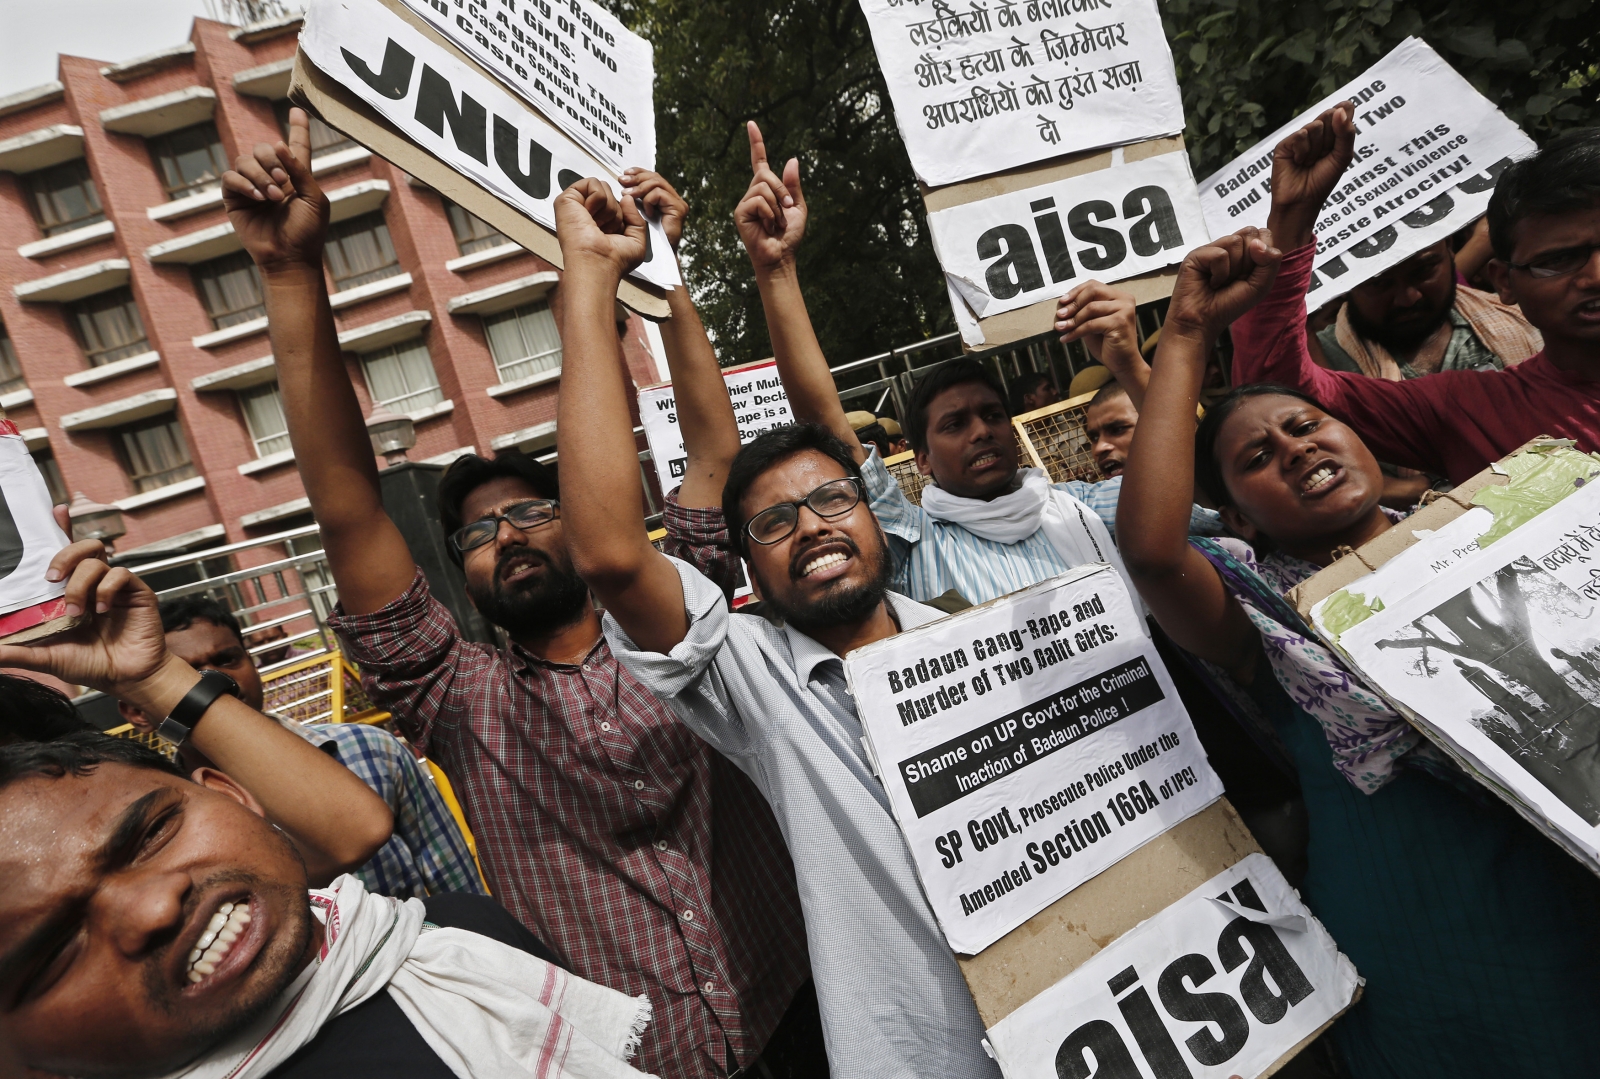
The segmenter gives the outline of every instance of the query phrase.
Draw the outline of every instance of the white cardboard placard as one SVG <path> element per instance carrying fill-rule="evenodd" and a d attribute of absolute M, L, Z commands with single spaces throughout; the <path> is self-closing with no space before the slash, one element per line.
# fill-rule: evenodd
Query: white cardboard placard
<path fill-rule="evenodd" d="M 299 46 L 307 60 L 371 108 L 412 143 L 550 230 L 555 228 L 553 201 L 565 187 L 583 177 L 599 177 L 621 198 L 621 188 L 608 167 L 497 84 L 461 60 L 453 51 L 437 44 L 377 0 L 311 0 Z M 659 223 L 650 223 L 650 254 L 632 275 L 664 288 L 681 284 L 676 259 Z"/>
<path fill-rule="evenodd" d="M 1350 1005 L 1361 979 L 1352 965 L 1265 854 L 1253 853 L 1121 937 L 1050 988 L 1028 1001 L 989 1030 L 987 1040 L 1006 1079 L 1054 1079 L 1095 1076 L 1189 1075 L 1196 1079 L 1255 1078 Z"/>
<path fill-rule="evenodd" d="M 15 425 L 0 415 L 0 616 L 64 595 L 65 582 L 51 583 L 44 578 L 51 558 L 71 542 L 54 521 L 49 490 Z"/>
<path fill-rule="evenodd" d="M 1538 826 L 1596 872 L 1600 872 L 1600 568 L 1600 483 L 1591 483 L 1484 549 L 1466 550 L 1417 588 L 1388 588 L 1392 603 L 1338 636 L 1337 646 L 1363 677 L 1429 733 L 1455 751 Z M 1356 581 L 1348 589 L 1368 595 L 1368 582 Z"/>
<path fill-rule="evenodd" d="M 795 422 L 773 359 L 724 370 L 723 377 L 732 403 L 742 445 L 747 444 L 765 431 Z M 682 430 L 678 423 L 672 384 L 667 382 L 639 390 L 639 413 L 663 493 L 669 493 L 682 483 L 686 461 L 686 453 Z"/>
<path fill-rule="evenodd" d="M 871 753 L 931 904 L 953 951 L 975 955 L 1067 892 L 1221 796 L 1222 789 L 1120 576 L 1106 564 L 1091 564 L 941 621 L 875 643 L 846 656 L 846 672 Z"/>
<path fill-rule="evenodd" d="M 1210 238 L 1186 152 L 1160 155 L 929 213 L 929 230 L 950 290 L 980 319 L 1058 297 L 1085 280 L 1114 282 L 1179 263 L 1187 252 Z"/>
<path fill-rule="evenodd" d="M 1534 152 L 1536 144 L 1421 39 L 1407 38 L 1374 66 L 1267 137 L 1201 183 L 1200 198 L 1213 236 L 1223 236 L 1246 226 L 1265 227 L 1270 209 L 1271 160 L 1275 147 L 1284 138 L 1342 100 L 1355 101 L 1356 156 L 1323 209 L 1316 226 L 1317 260 L 1306 303 L 1313 310 L 1472 222 L 1485 211 L 1500 171 L 1512 160 Z"/>
<path fill-rule="evenodd" d="M 456 46 L 486 68 L 617 174 L 631 165 L 654 170 L 653 46 L 591 0 L 454 0 L 403 0 L 407 7 L 426 20 Z"/>
<path fill-rule="evenodd" d="M 1155 0 L 861 0 L 894 105 L 897 122 L 918 179 L 931 188 L 1093 148 L 1124 144 L 1182 131 L 1184 124 L 1181 96 Z"/>

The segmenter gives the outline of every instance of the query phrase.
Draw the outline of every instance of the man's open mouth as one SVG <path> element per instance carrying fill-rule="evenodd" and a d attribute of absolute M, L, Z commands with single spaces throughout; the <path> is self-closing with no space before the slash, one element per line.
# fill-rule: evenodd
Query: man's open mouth
<path fill-rule="evenodd" d="M 213 973 L 222 963 L 252 921 L 249 897 L 242 897 L 221 904 L 211 917 L 189 954 L 187 964 L 187 979 L 192 984 L 197 984 Z"/>
<path fill-rule="evenodd" d="M 1000 454 L 996 451 L 986 451 L 973 458 L 968 464 L 968 469 L 982 469 L 992 467 L 1000 462 Z"/>

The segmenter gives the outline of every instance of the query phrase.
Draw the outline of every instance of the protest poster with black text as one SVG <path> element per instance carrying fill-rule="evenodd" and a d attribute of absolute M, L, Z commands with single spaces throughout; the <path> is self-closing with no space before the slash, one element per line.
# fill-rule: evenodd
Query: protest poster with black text
<path fill-rule="evenodd" d="M 861 0 L 895 109 L 896 119 L 916 174 L 925 185 L 936 187 L 1080 151 L 1130 143 L 1183 130 L 1182 103 L 1173 63 L 1155 0 L 1001 0 L 993 6 L 981 0 Z"/>
<path fill-rule="evenodd" d="M 1507 164 L 1536 150 L 1535 143 L 1421 39 L 1407 38 L 1373 67 L 1267 137 L 1200 183 L 1200 197 L 1212 235 L 1221 237 L 1246 226 L 1265 227 L 1269 213 L 1272 155 L 1278 142 L 1342 100 L 1355 102 L 1355 157 L 1325 205 L 1316 224 L 1317 258 L 1306 301 L 1313 310 L 1471 223 L 1485 211 L 1497 177 Z"/>
<path fill-rule="evenodd" d="M 553 200 L 569 185 L 586 176 L 602 179 L 620 199 L 621 189 L 610 168 L 503 88 L 461 59 L 452 49 L 438 44 L 378 0 L 312 0 L 300 38 L 300 52 L 311 64 L 357 97 L 411 143 L 552 232 L 555 227 Z M 681 284 L 677 261 L 659 223 L 650 224 L 648 256 L 632 275 L 664 289 Z"/>
<path fill-rule="evenodd" d="M 486 68 L 617 174 L 630 166 L 655 169 L 655 140 L 653 94 L 653 51 L 649 42 L 627 29 L 616 17 L 591 0 L 496 0 L 492 5 L 476 0 L 403 0 L 407 7 L 424 18 L 455 45 Z"/>
<path fill-rule="evenodd" d="M 1222 790 L 1121 578 L 1106 564 L 1091 564 L 935 623 L 875 643 L 846 656 L 846 671 L 868 746 L 932 906 L 953 951 L 974 955 L 1083 882 L 1220 797 Z"/>
<path fill-rule="evenodd" d="M 1056 1079 L 1075 1077 L 1226 1079 L 1235 1075 L 1251 1079 L 1263 1074 L 1352 1003 L 1360 981 L 1357 971 L 1266 855 L 1254 852 L 1105 947 L 1065 977 L 1006 1016 L 988 1031 L 987 1041 L 1006 1079 Z"/>
<path fill-rule="evenodd" d="M 1383 591 L 1380 575 L 1356 581 L 1345 590 L 1367 601 L 1386 596 L 1366 617 L 1338 634 L 1334 642 L 1366 681 L 1529 819 L 1592 870 L 1600 873 L 1600 567 L 1600 483 L 1592 481 L 1486 547 L 1458 536 L 1451 552 L 1459 555 L 1431 573 L 1419 572 L 1420 585 Z M 1425 558 L 1445 529 L 1418 545 Z M 1486 511 L 1479 507 L 1459 519 L 1481 521 Z"/>
<path fill-rule="evenodd" d="M 70 542 L 54 520 L 49 490 L 16 425 L 0 416 L 0 639 L 66 627 L 64 595 L 65 582 L 48 582 L 44 575 L 53 556 Z"/>
<path fill-rule="evenodd" d="M 1094 278 L 1108 284 L 1179 263 L 1188 250 L 1210 239 L 1186 152 L 1154 156 L 929 213 L 926 221 L 952 296 L 961 298 L 975 317 L 984 318 L 1056 298 L 1078 284 Z"/>
<path fill-rule="evenodd" d="M 765 431 L 795 422 L 774 361 L 770 359 L 723 370 L 722 374 L 733 406 L 741 444 L 747 444 Z M 686 452 L 682 430 L 679 426 L 672 384 L 668 381 L 639 390 L 639 415 L 655 464 L 663 495 L 682 484 L 686 462 Z"/>

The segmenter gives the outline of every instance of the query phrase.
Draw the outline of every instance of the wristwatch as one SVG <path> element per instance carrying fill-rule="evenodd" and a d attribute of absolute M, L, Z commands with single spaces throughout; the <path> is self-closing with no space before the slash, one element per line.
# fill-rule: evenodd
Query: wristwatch
<path fill-rule="evenodd" d="M 157 728 L 158 736 L 175 745 L 181 745 L 189 738 L 192 730 L 217 698 L 224 695 L 240 698 L 240 690 L 235 680 L 225 673 L 208 669 L 201 671 L 199 680 L 179 702 Z"/>

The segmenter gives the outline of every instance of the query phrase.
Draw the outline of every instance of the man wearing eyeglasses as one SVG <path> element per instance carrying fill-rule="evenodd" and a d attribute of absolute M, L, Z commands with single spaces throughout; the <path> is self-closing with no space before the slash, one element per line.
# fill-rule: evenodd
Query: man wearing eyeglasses
<path fill-rule="evenodd" d="M 1505 167 L 1487 211 L 1494 256 L 1487 269 L 1502 302 L 1515 305 L 1543 338 L 1543 351 L 1505 370 L 1454 370 L 1426 378 L 1392 381 L 1317 367 L 1307 349 L 1304 302 L 1316 255 L 1313 230 L 1319 211 L 1353 158 L 1353 105 L 1343 102 L 1285 139 L 1275 150 L 1269 228 L 1273 243 L 1286 254 L 1264 300 L 1232 326 L 1234 383 L 1276 382 L 1305 391 L 1358 433 L 1380 459 L 1461 482 L 1539 434 L 1573 438 L 1581 450 L 1600 450 L 1600 239 L 1600 132 L 1590 128 L 1561 135 L 1533 156 Z"/>
<path fill-rule="evenodd" d="M 983 1024 L 931 909 L 861 741 L 863 730 L 845 681 L 842 658 L 850 650 L 934 620 L 943 612 L 887 591 L 892 565 L 886 538 L 863 495 L 862 472 L 846 444 L 823 426 L 801 424 L 767 431 L 738 452 L 721 495 L 724 514 L 764 607 L 763 616 L 732 615 L 721 591 L 686 562 L 657 552 L 645 538 L 625 383 L 610 357 L 609 314 L 619 279 L 645 255 L 645 222 L 632 205 L 618 205 L 597 181 L 585 179 L 555 200 L 565 270 L 564 383 L 558 420 L 563 479 L 570 493 L 565 520 L 575 567 L 606 608 L 605 633 L 621 663 L 681 719 L 753 778 L 779 815 L 799 879 L 813 971 L 832 1074 L 897 1079 L 995 1077 L 999 1070 L 982 1048 Z"/>
<path fill-rule="evenodd" d="M 814 1000 L 805 986 L 808 960 L 793 873 L 774 815 L 748 778 L 714 752 L 616 662 L 569 552 L 562 487 L 553 471 L 518 453 L 458 459 L 440 484 L 441 517 L 473 602 L 512 642 L 506 651 L 463 640 L 447 610 L 432 597 L 400 533 L 383 513 L 371 447 L 339 350 L 319 261 L 329 205 L 310 174 L 304 116 L 291 110 L 291 146 L 259 146 L 224 179 L 230 220 L 262 271 L 289 433 L 342 602 L 333 620 L 374 699 L 393 712 L 402 730 L 450 774 L 475 835 L 491 893 L 580 975 L 632 995 L 649 994 L 654 1014 L 634 1063 L 655 1075 L 712 1079 L 763 1065 L 778 1075 L 823 1073 Z M 666 509 L 667 548 L 725 584 L 734 567 L 717 498 L 739 436 L 715 356 L 683 288 L 672 291 L 673 318 L 662 326 L 688 453 L 685 483 Z M 652 172 L 624 176 L 627 193 L 661 218 L 675 246 L 688 207 Z M 619 378 L 625 370 L 609 308 L 605 362 Z"/>

